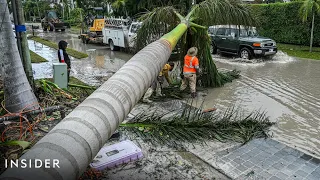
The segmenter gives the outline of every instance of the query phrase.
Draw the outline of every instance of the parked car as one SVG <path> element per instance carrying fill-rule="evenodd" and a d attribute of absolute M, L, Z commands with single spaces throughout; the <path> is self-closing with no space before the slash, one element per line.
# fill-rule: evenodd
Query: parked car
<path fill-rule="evenodd" d="M 268 56 L 272 56 L 277 53 L 277 49 L 276 42 L 270 38 L 262 37 L 258 35 L 255 27 L 248 27 L 232 25 L 218 25 L 214 26 L 210 26 L 208 30 L 209 35 L 210 35 L 212 40 L 211 53 L 215 54 L 219 50 L 220 52 L 238 55 L 240 58 L 247 59 L 251 59 L 254 57 Z"/>

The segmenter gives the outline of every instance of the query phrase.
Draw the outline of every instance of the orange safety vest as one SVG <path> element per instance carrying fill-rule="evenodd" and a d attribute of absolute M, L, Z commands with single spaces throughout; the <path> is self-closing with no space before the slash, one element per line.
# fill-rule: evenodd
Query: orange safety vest
<path fill-rule="evenodd" d="M 192 56 L 186 55 L 184 59 L 184 64 L 183 73 L 186 74 L 191 74 L 196 73 L 196 69 L 195 67 L 199 66 L 198 58 L 194 56 Z"/>

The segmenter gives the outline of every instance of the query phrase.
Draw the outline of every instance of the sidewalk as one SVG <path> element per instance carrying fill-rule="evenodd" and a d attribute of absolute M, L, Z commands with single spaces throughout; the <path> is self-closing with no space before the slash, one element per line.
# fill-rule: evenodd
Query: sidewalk
<path fill-rule="evenodd" d="M 244 179 L 275 180 L 295 179 L 300 180 L 320 180 L 320 160 L 295 149 L 287 146 L 281 143 L 271 139 L 254 139 L 245 145 L 231 150 L 229 149 L 213 154 L 209 151 L 205 154 L 200 154 L 196 152 L 192 152 L 202 159 L 231 178 L 240 180 Z"/>
<path fill-rule="evenodd" d="M 197 145 L 189 146 L 187 150 L 213 167 L 230 178 L 240 180 L 248 179 L 267 180 L 282 180 L 286 179 L 309 180 L 320 180 L 320 160 L 295 149 L 285 145 L 272 139 L 263 139 L 254 139 L 242 146 L 238 143 L 231 142 L 227 143 L 223 143 L 216 141 L 208 141 L 206 146 Z M 131 116 L 137 114 L 142 111 L 147 109 L 151 113 L 156 109 L 161 114 L 169 110 L 172 112 L 167 115 L 171 115 L 181 108 L 183 103 L 180 101 L 170 101 L 172 102 L 160 103 L 156 103 L 153 107 L 143 104 L 137 105 L 131 113 Z"/>

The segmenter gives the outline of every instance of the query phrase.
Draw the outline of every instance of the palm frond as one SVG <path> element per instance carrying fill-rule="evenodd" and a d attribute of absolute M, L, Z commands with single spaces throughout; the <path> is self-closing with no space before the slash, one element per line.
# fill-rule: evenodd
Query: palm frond
<path fill-rule="evenodd" d="M 206 28 L 200 27 L 201 26 L 208 26 L 218 24 L 223 24 L 250 25 L 253 23 L 253 19 L 248 11 L 246 6 L 240 4 L 238 0 L 206 0 L 194 6 L 192 10 L 186 18 L 191 23 L 195 23 L 199 26 L 191 26 L 188 30 L 182 37 L 178 43 L 176 49 L 179 53 L 178 58 L 183 65 L 183 59 L 189 48 L 194 46 L 198 48 L 198 57 L 204 73 L 201 77 L 199 77 L 201 83 L 200 86 L 209 87 L 219 87 L 237 77 L 229 74 L 222 74 L 218 72 L 211 55 L 210 50 L 211 41 Z M 154 9 L 154 10 L 143 15 L 140 19 L 143 23 L 139 31 L 135 40 L 136 42 L 136 50 L 140 50 L 148 44 L 160 38 L 161 36 L 175 28 L 181 21 L 183 15 L 179 16 L 178 12 L 173 6 L 168 6 L 166 7 L 159 7 Z"/>
<path fill-rule="evenodd" d="M 159 7 L 142 15 L 139 19 L 139 20 L 143 22 L 143 23 L 137 34 L 137 38 L 135 39 L 136 43 L 136 46 L 137 50 L 142 49 L 142 48 L 156 40 L 158 40 L 161 36 L 175 28 L 180 22 L 180 20 L 176 13 L 176 10 L 171 6 L 168 6 L 164 7 Z"/>
<path fill-rule="evenodd" d="M 305 0 L 300 8 L 299 12 L 303 22 L 307 21 L 308 17 L 312 14 L 315 2 L 313 1 L 315 0 L 306 0 L 306 2 Z"/>
<path fill-rule="evenodd" d="M 224 71 L 220 72 L 219 70 L 220 79 L 221 77 L 221 83 L 223 84 L 227 84 L 225 83 L 231 82 L 235 79 L 238 79 L 241 75 L 240 76 L 240 71 L 235 69 L 231 71 Z"/>
<path fill-rule="evenodd" d="M 200 86 L 209 87 L 219 87 L 223 85 L 224 84 L 221 80 L 220 74 L 219 74 L 216 66 L 213 60 L 210 52 L 210 48 L 211 40 L 208 34 L 206 29 L 199 29 L 198 28 L 197 33 L 192 33 L 191 38 L 192 36 L 192 40 L 193 46 L 198 47 L 198 55 L 200 67 L 201 67 L 203 72 L 201 76 L 198 77 L 201 83 Z"/>
<path fill-rule="evenodd" d="M 205 0 L 199 4 L 194 6 L 194 12 L 191 17 L 193 22 L 205 26 L 209 26 L 221 24 L 247 25 L 251 25 L 254 23 L 254 19 L 249 12 L 248 7 L 242 4 L 241 3 L 240 1 L 236 0 Z"/>
<path fill-rule="evenodd" d="M 239 110 L 233 107 L 224 112 L 222 115 L 216 112 L 212 113 L 203 113 L 201 108 L 195 108 L 186 104 L 183 109 L 178 112 L 174 115 L 167 118 L 164 118 L 167 113 L 163 114 L 160 114 L 144 112 L 138 115 L 129 122 L 125 124 L 120 125 L 122 131 L 128 131 L 143 139 L 149 141 L 155 145 L 167 145 L 173 147 L 183 147 L 183 143 L 205 143 L 206 140 L 211 140 L 215 139 L 223 142 L 226 141 L 233 141 L 243 143 L 247 142 L 254 138 L 268 137 L 267 131 L 272 124 L 267 117 L 265 112 L 255 111 L 246 116 L 242 115 Z"/>

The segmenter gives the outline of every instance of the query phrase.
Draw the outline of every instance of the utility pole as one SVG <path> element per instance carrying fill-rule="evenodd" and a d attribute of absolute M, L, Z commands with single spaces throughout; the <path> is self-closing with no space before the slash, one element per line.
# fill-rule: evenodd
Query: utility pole
<path fill-rule="evenodd" d="M 36 2 L 37 6 L 38 16 L 41 20 L 40 8 L 39 10 L 39 0 L 37 0 L 37 4 Z"/>
<path fill-rule="evenodd" d="M 12 8 L 12 12 L 14 23 L 14 25 L 18 25 L 19 23 L 18 24 L 17 9 L 15 0 L 12 0 L 11 2 Z M 17 42 L 18 50 L 21 58 L 22 60 L 21 39 L 20 34 L 17 30 L 15 26 L 15 30 Z"/>
<path fill-rule="evenodd" d="M 26 33 L 26 29 L 24 15 L 21 0 L 13 0 L 11 1 L 12 5 L 13 15 L 17 40 L 18 50 L 19 48 L 20 57 L 21 57 L 25 72 L 29 82 L 30 86 L 34 89 L 34 85 L 33 72 L 32 70 L 31 59 L 28 44 Z"/>

